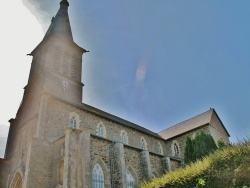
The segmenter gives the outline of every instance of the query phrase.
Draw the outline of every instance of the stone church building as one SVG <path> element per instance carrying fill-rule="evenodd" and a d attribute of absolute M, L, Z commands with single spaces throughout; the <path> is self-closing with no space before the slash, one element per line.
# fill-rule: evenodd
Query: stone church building
<path fill-rule="evenodd" d="M 76 44 L 73 39 L 68 14 L 69 3 L 65 0 L 61 0 L 59 9 L 42 41 L 38 45 L 30 54 L 33 58 L 28 83 L 24 89 L 24 96 L 15 118 L 9 120 L 10 127 L 4 159 L 0 159 L 0 188 L 53 188 L 57 187 L 72 188 L 91 188 L 133 188 L 139 183 L 152 177 L 157 177 L 182 165 L 183 161 L 185 144 L 187 136 L 192 137 L 199 131 L 211 134 L 216 141 L 220 139 L 225 143 L 229 143 L 229 134 L 213 108 L 203 113 L 157 133 L 93 107 L 82 103 L 82 89 L 83 85 L 81 81 L 82 55 L 87 51 Z"/>

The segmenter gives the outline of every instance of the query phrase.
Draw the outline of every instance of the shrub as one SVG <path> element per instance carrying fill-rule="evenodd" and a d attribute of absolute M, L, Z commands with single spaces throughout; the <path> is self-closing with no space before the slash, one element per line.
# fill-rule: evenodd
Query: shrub
<path fill-rule="evenodd" d="M 201 132 L 197 134 L 193 140 L 192 139 L 188 137 L 186 141 L 186 145 L 185 149 L 184 160 L 185 164 L 188 164 L 197 160 L 201 159 L 206 156 L 212 152 L 214 152 L 217 148 L 216 144 L 213 138 L 210 134 L 206 134 L 203 132 Z"/>
<path fill-rule="evenodd" d="M 219 150 L 204 158 L 188 165 L 184 168 L 181 168 L 163 175 L 162 177 L 153 179 L 148 182 L 145 182 L 140 185 L 141 188 L 206 188 L 250 188 L 250 141 L 244 141 L 237 144 L 226 146 Z"/>

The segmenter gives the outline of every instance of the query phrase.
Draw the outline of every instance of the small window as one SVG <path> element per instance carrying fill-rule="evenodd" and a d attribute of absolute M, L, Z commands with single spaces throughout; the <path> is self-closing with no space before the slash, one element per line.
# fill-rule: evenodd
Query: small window
<path fill-rule="evenodd" d="M 141 141 L 141 147 L 144 151 L 145 150 L 147 149 L 146 142 L 144 138 L 142 138 Z"/>
<path fill-rule="evenodd" d="M 98 130 L 98 135 L 102 137 L 104 137 L 104 129 L 102 125 L 99 125 Z"/>
<path fill-rule="evenodd" d="M 159 154 L 163 154 L 162 147 L 160 143 L 158 143 L 157 150 L 159 151 L 157 151 Z"/>
<path fill-rule="evenodd" d="M 72 116 L 70 121 L 71 127 L 71 128 L 76 129 L 76 120 L 75 116 Z"/>
<path fill-rule="evenodd" d="M 174 152 L 175 156 L 178 156 L 179 154 L 179 148 L 177 144 L 178 143 L 174 143 Z"/>
<path fill-rule="evenodd" d="M 134 186 L 135 182 L 133 177 L 130 171 L 128 169 L 126 172 L 126 188 L 134 188 Z"/>
<path fill-rule="evenodd" d="M 92 172 L 92 187 L 95 188 L 104 188 L 104 174 L 101 166 L 98 163 L 96 164 L 95 165 Z"/>
<path fill-rule="evenodd" d="M 127 136 L 125 131 L 123 131 L 121 135 L 121 142 L 125 144 L 127 144 Z"/>

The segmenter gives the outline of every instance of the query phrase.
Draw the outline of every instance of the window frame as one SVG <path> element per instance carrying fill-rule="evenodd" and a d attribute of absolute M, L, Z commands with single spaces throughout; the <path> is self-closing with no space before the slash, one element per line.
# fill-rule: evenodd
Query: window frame
<path fill-rule="evenodd" d="M 92 188 L 104 188 L 105 184 L 105 181 L 104 172 L 100 164 L 98 163 L 96 163 L 93 168 L 92 171 Z"/>

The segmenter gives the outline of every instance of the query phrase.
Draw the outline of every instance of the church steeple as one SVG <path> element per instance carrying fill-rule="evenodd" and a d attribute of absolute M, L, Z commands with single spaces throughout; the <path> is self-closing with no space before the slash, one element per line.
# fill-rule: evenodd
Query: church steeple
<path fill-rule="evenodd" d="M 43 39 L 40 43 L 29 55 L 33 56 L 33 59 L 28 83 L 27 88 L 33 88 L 30 90 L 37 90 L 37 92 L 44 92 L 56 97 L 69 101 L 76 103 L 82 103 L 82 87 L 83 85 L 81 81 L 82 59 L 82 53 L 88 52 L 76 44 L 73 39 L 69 18 L 68 11 L 69 4 L 67 0 L 62 0 L 60 3 L 60 7 L 55 17 L 52 18 L 52 22 L 45 35 Z"/>
<path fill-rule="evenodd" d="M 69 6 L 69 4 L 67 0 L 62 0 L 60 3 L 60 5 L 64 5 Z"/>
<path fill-rule="evenodd" d="M 52 18 L 51 23 L 43 39 L 35 49 L 29 54 L 27 55 L 31 55 L 34 56 L 35 52 L 39 50 L 41 46 L 43 46 L 50 38 L 57 39 L 63 42 L 70 43 L 71 43 L 77 47 L 82 51 L 82 53 L 88 52 L 88 51 L 80 47 L 74 42 L 69 19 L 68 10 L 69 4 L 67 0 L 62 0 L 60 3 L 60 7 L 56 15 Z"/>
<path fill-rule="evenodd" d="M 68 8 L 69 4 L 67 0 L 62 0 L 60 3 L 60 8 L 57 13 L 56 16 L 52 18 L 50 27 L 45 35 L 45 37 L 49 36 L 50 35 L 54 35 L 63 37 L 65 39 L 73 41 L 73 38 L 70 23 L 68 13 Z"/>

